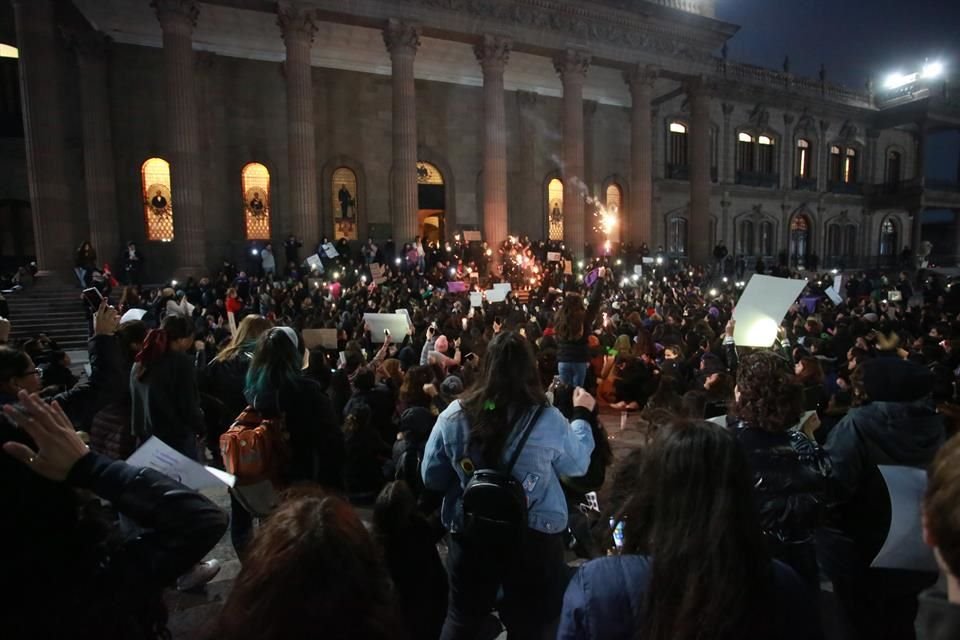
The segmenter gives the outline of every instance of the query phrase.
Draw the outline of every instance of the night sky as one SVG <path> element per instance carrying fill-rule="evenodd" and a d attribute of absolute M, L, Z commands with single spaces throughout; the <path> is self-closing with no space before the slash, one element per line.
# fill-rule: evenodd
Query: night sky
<path fill-rule="evenodd" d="M 729 57 L 734 60 L 780 69 L 785 55 L 790 55 L 791 72 L 816 79 L 821 62 L 826 64 L 827 80 L 853 87 L 863 87 L 870 76 L 879 87 L 887 74 L 896 71 L 908 73 L 919 69 L 926 58 L 943 60 L 955 85 L 960 83 L 960 0 L 717 0 L 717 18 L 741 25 L 741 30 L 729 43 Z M 960 133 L 950 132 L 932 135 L 928 143 L 927 176 L 957 180 L 960 154 Z"/>

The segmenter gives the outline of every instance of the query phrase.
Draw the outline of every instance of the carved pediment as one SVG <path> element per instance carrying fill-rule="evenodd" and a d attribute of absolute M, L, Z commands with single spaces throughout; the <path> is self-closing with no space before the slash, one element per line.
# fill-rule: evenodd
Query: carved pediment
<path fill-rule="evenodd" d="M 749 116 L 749 121 L 752 126 L 759 127 L 768 127 L 770 117 L 769 112 L 764 104 L 760 103 L 759 102 L 751 112 Z"/>
<path fill-rule="evenodd" d="M 842 126 L 839 133 L 839 137 L 841 140 L 848 141 L 856 139 L 859 133 L 858 127 L 853 123 L 848 120 Z"/>

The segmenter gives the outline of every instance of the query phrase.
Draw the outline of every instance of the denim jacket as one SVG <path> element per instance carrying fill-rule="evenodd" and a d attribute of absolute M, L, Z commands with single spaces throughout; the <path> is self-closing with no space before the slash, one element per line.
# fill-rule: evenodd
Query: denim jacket
<path fill-rule="evenodd" d="M 547 534 L 563 532 L 567 525 L 568 512 L 565 498 L 559 480 L 559 476 L 583 476 L 588 469 L 594 442 L 589 422 L 576 414 L 570 423 L 556 408 L 546 407 L 541 414 L 528 439 L 511 474 L 524 485 L 528 503 L 528 527 Z M 457 400 L 440 414 L 428 440 L 422 464 L 422 475 L 426 488 L 444 493 L 442 520 L 445 527 L 456 533 L 462 527 L 462 511 L 461 496 L 469 477 L 459 463 L 467 454 L 469 427 L 466 416 Z M 503 453 L 503 461 L 508 460 L 516 445 L 519 432 L 515 426 Z M 516 420 L 516 425 L 526 425 L 526 417 Z"/>

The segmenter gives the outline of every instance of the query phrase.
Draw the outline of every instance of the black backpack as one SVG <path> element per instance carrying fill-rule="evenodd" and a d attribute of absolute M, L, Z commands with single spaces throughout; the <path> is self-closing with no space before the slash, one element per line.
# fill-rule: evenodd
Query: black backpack
<path fill-rule="evenodd" d="M 538 406 L 520 433 L 517 445 L 506 467 L 476 469 L 472 474 L 463 492 L 462 499 L 464 535 L 472 541 L 485 544 L 511 544 L 519 542 L 527 526 L 527 499 L 522 483 L 513 477 L 512 471 L 531 433 L 543 410 L 543 406 Z"/>

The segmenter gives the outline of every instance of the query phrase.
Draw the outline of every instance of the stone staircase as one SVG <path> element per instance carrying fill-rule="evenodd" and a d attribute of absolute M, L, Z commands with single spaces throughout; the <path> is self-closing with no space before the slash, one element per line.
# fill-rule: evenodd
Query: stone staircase
<path fill-rule="evenodd" d="M 33 337 L 43 332 L 56 342 L 61 350 L 86 350 L 88 331 L 87 313 L 78 286 L 66 284 L 54 277 L 44 277 L 40 276 L 27 288 L 5 295 L 10 311 L 10 321 L 12 325 L 10 338 L 11 342 L 19 342 Z"/>

